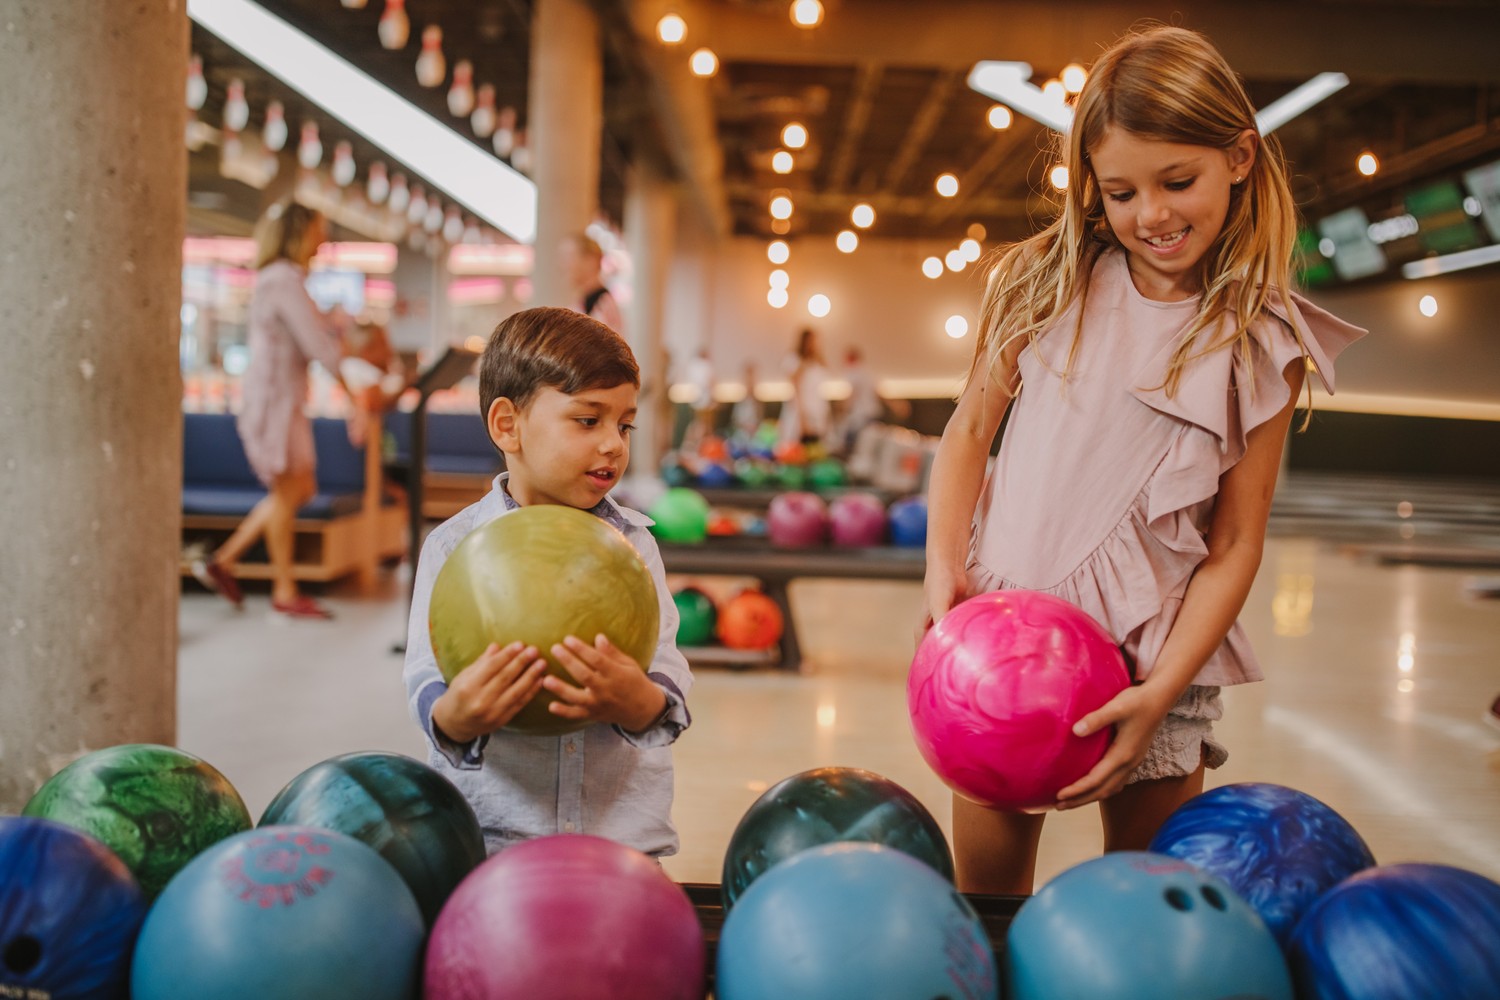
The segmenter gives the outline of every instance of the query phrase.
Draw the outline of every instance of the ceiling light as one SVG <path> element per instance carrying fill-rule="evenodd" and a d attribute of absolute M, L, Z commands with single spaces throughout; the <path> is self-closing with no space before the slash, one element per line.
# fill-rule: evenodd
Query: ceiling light
<path fill-rule="evenodd" d="M 970 225 L 967 229 L 967 236 L 972 239 L 982 241 L 987 238 L 987 229 L 982 223 L 976 222 Z"/>
<path fill-rule="evenodd" d="M 769 261 L 774 264 L 779 265 L 785 264 L 789 258 L 789 246 L 785 241 L 777 240 L 769 244 L 767 254 Z"/>
<path fill-rule="evenodd" d="M 1402 265 L 1402 274 L 1404 278 L 1411 279 L 1425 278 L 1495 263 L 1500 263 L 1500 245 L 1491 245 L 1469 250 L 1411 261 Z"/>
<path fill-rule="evenodd" d="M 794 166 L 794 162 L 791 153 L 785 150 L 779 150 L 772 156 L 772 167 L 774 171 L 779 174 L 786 174 L 791 172 Z"/>
<path fill-rule="evenodd" d="M 799 27 L 811 29 L 817 27 L 822 21 L 824 14 L 823 6 L 819 0 L 796 0 L 791 4 L 790 16 L 793 23 Z"/>
<path fill-rule="evenodd" d="M 1072 109 L 1064 103 L 1046 99 L 1038 88 L 1029 82 L 1032 74 L 1032 67 L 1025 62 L 1005 61 L 984 61 L 974 64 L 967 81 L 970 88 L 999 101 L 1058 132 L 1065 132 L 1072 120 Z"/>
<path fill-rule="evenodd" d="M 189 0 L 188 11 L 192 19 L 332 115 L 517 241 L 529 243 L 536 237 L 536 184 L 302 33 L 248 0 Z"/>
<path fill-rule="evenodd" d="M 876 216 L 875 210 L 868 204 L 862 203 L 855 205 L 851 212 L 851 221 L 857 228 L 869 228 L 875 220 Z"/>
<path fill-rule="evenodd" d="M 945 256 L 944 260 L 948 269 L 954 272 L 958 272 L 963 270 L 967 263 L 961 251 L 955 249 L 949 251 Z"/>
<path fill-rule="evenodd" d="M 982 249 L 980 244 L 976 239 L 969 238 L 961 242 L 959 250 L 964 256 L 967 261 L 972 262 L 978 261 L 982 253 Z"/>
<path fill-rule="evenodd" d="M 1054 78 L 1047 81 L 1043 84 L 1041 91 L 1043 98 L 1058 104 L 1066 104 L 1067 91 L 1061 81 Z"/>
<path fill-rule="evenodd" d="M 991 128 L 998 130 L 1004 130 L 1010 127 L 1013 122 L 1013 115 L 1009 108 L 1001 104 L 994 104 L 987 113 L 987 121 Z"/>
<path fill-rule="evenodd" d="M 811 315 L 817 318 L 826 317 L 831 310 L 831 304 L 830 299 L 825 295 L 820 293 L 812 296 L 808 301 L 808 310 Z"/>
<path fill-rule="evenodd" d="M 790 198 L 784 195 L 779 195 L 772 199 L 769 206 L 769 211 L 774 220 L 788 220 L 793 213 L 793 204 Z"/>
<path fill-rule="evenodd" d="M 777 309 L 785 308 L 789 301 L 789 295 L 785 288 L 780 288 L 774 287 L 768 290 L 767 297 L 768 304 Z"/>
<path fill-rule="evenodd" d="M 958 315 L 952 315 L 945 321 L 945 331 L 950 338 L 956 339 L 960 339 L 968 333 L 969 327 L 968 321 L 964 316 Z"/>
<path fill-rule="evenodd" d="M 1257 129 L 1263 134 L 1268 134 L 1349 84 L 1349 79 L 1344 73 L 1324 72 L 1315 76 L 1259 111 L 1256 116 Z"/>
<path fill-rule="evenodd" d="M 841 252 L 848 253 L 852 253 L 858 246 L 858 236 L 851 230 L 846 229 L 839 232 L 836 238 L 836 246 Z"/>
<path fill-rule="evenodd" d="M 935 279 L 941 276 L 944 268 L 943 261 L 935 256 L 930 256 L 925 258 L 922 264 L 922 272 L 927 278 Z"/>
<path fill-rule="evenodd" d="M 944 173 L 937 177 L 935 183 L 936 190 L 939 195 L 950 198 L 955 196 L 959 189 L 959 182 L 956 176 L 950 173 Z"/>
<path fill-rule="evenodd" d="M 693 52 L 690 58 L 690 67 L 693 74 L 702 78 L 709 78 L 716 74 L 718 67 L 718 59 L 712 50 L 706 48 L 700 48 Z"/>
<path fill-rule="evenodd" d="M 1084 67 L 1076 63 L 1070 63 L 1061 71 L 1060 80 L 1068 94 L 1078 94 L 1082 89 L 1087 79 L 1087 72 Z"/>
<path fill-rule="evenodd" d="M 789 275 L 787 271 L 778 267 L 772 271 L 769 276 L 769 284 L 771 288 L 787 289 L 789 283 Z"/>
<path fill-rule="evenodd" d="M 783 145 L 790 149 L 802 149 L 808 141 L 808 131 L 801 123 L 793 122 L 786 125 L 782 131 L 781 138 Z"/>
<path fill-rule="evenodd" d="M 682 17 L 674 13 L 668 13 L 659 19 L 656 26 L 656 30 L 659 40 L 665 44 L 672 45 L 680 44 L 686 37 L 686 23 Z"/>
<path fill-rule="evenodd" d="M 1049 173 L 1049 181 L 1054 189 L 1060 191 L 1064 191 L 1068 188 L 1069 180 L 1069 173 L 1068 169 L 1065 165 L 1059 164 L 1053 167 Z"/>
<path fill-rule="evenodd" d="M 1378 159 L 1373 153 L 1367 151 L 1360 154 L 1357 160 L 1357 168 L 1362 175 L 1367 176 L 1372 176 L 1378 172 L 1380 165 Z"/>
<path fill-rule="evenodd" d="M 788 234 L 790 230 L 790 224 L 789 220 L 783 219 L 773 219 L 770 226 L 773 233 L 779 236 Z"/>
<path fill-rule="evenodd" d="M 1430 318 L 1435 316 L 1438 310 L 1438 304 L 1436 298 L 1431 295 L 1423 295 L 1419 301 L 1418 308 L 1422 315 Z"/>

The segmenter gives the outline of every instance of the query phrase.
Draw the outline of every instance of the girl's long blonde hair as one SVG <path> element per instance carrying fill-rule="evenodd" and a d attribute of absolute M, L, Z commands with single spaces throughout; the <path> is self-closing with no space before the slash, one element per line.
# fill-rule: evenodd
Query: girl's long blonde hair
<path fill-rule="evenodd" d="M 1256 130 L 1255 112 L 1240 81 L 1211 43 L 1196 32 L 1173 27 L 1156 27 L 1126 36 L 1097 59 L 1076 104 L 1073 125 L 1058 141 L 1070 179 L 1059 216 L 1039 234 L 1001 250 L 987 276 L 970 376 L 993 377 L 1000 354 L 1021 337 L 1030 348 L 1074 300 L 1085 298 L 1090 270 L 1103 249 L 1119 245 L 1106 219 L 1104 203 L 1088 157 L 1110 128 L 1120 128 L 1141 138 L 1230 150 L 1247 129 Z M 1232 187 L 1227 217 L 1218 240 L 1201 261 L 1202 293 L 1199 310 L 1179 339 L 1160 388 L 1174 394 L 1186 365 L 1193 359 L 1231 344 L 1249 360 L 1249 325 L 1265 311 L 1273 294 L 1289 302 L 1290 267 L 1296 236 L 1296 216 L 1279 142 L 1261 135 L 1258 153 L 1243 183 Z M 1198 336 L 1228 315 L 1234 317 L 1224 338 L 1198 347 Z M 1078 349 L 1083 301 L 1062 375 L 1068 374 Z M 1018 391 L 1019 379 L 1013 375 L 1005 390 Z"/>

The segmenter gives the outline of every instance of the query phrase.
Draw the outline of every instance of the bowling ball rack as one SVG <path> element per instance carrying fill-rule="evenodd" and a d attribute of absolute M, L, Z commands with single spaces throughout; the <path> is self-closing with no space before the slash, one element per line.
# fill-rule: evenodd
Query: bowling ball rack
<path fill-rule="evenodd" d="M 726 917 L 722 901 L 721 886 L 716 883 L 682 883 L 681 887 L 692 902 L 704 931 L 707 958 L 708 992 L 712 996 L 717 948 L 721 930 Z M 1004 967 L 1005 940 L 1009 926 L 1019 908 L 1029 897 L 962 893 L 964 897 L 976 911 L 983 925 L 995 956 L 997 969 Z"/>

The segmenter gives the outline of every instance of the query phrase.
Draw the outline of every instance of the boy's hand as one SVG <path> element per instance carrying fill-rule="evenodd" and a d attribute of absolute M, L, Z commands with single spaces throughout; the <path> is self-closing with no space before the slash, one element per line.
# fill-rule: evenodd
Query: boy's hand
<path fill-rule="evenodd" d="M 551 648 L 556 659 L 582 687 L 577 687 L 555 676 L 546 676 L 541 685 L 559 699 L 548 707 L 552 713 L 565 719 L 616 724 L 628 732 L 642 732 L 666 707 L 666 693 L 648 678 L 634 659 L 611 644 L 601 633 L 591 646 L 573 635 Z"/>
<path fill-rule="evenodd" d="M 547 665 L 536 648 L 515 642 L 503 648 L 493 643 L 469 666 L 456 675 L 445 693 L 434 702 L 432 711 L 434 723 L 440 731 L 455 743 L 466 743 L 502 727 L 514 717 L 540 689 Z"/>

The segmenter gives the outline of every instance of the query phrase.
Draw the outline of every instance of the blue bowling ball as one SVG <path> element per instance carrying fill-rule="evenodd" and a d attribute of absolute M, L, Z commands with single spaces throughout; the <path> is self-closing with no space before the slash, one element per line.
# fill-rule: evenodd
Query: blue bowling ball
<path fill-rule="evenodd" d="M 1438 864 L 1401 864 L 1365 870 L 1333 888 L 1312 905 L 1295 929 L 1287 952 L 1301 1000 L 1402 1000 L 1431 997 L 1446 1000 L 1491 1000 L 1500 996 L 1500 884 L 1472 872 Z"/>
<path fill-rule="evenodd" d="M 278 1000 L 325 1000 L 332 997 L 358 997 L 362 1000 L 416 1000 L 425 928 L 416 900 L 394 868 L 370 847 L 342 833 L 305 826 L 268 826 L 232 836 L 199 855 L 170 882 L 149 913 L 137 943 L 131 975 L 131 1000 L 245 1000 L 274 997 Z"/>
<path fill-rule="evenodd" d="M 663 461 L 661 468 L 662 479 L 668 487 L 677 488 L 690 486 L 693 481 L 693 474 L 674 457 L 670 456 Z"/>
<path fill-rule="evenodd" d="M 1349 876 L 1375 865 L 1375 860 L 1362 838 L 1338 813 L 1314 797 L 1277 784 L 1247 783 L 1220 787 L 1194 797 L 1173 813 L 1151 842 L 1149 850 L 1180 858 L 1227 881 L 1258 913 L 1284 948 L 1299 918 L 1320 895 Z"/>
<path fill-rule="evenodd" d="M 966 900 L 932 868 L 895 849 L 867 843 L 837 843 L 809 849 L 773 867 L 746 889 L 723 925 L 718 946 L 715 989 L 718 1000 L 901 1000 L 938 997 L 997 998 L 998 982 L 992 947 L 980 920 Z"/>
<path fill-rule="evenodd" d="M 716 463 L 709 463 L 703 467 L 698 476 L 698 484 L 707 488 L 725 488 L 735 484 L 735 475 L 729 468 L 724 465 Z"/>
<path fill-rule="evenodd" d="M 1008 929 L 1007 994 L 1011 1000 L 1193 1000 L 1234 997 L 1293 1000 L 1290 975 L 1277 943 L 1257 914 L 1225 882 L 1174 858 L 1145 852 L 1117 852 L 1080 864 L 1057 876 L 1022 906 Z"/>
<path fill-rule="evenodd" d="M 0 997 L 42 997 L 75 1000 L 119 1000 L 127 995 L 131 952 L 148 908 L 143 894 L 126 865 L 99 841 L 68 826 L 46 819 L 26 817 L 0 817 Z"/>
<path fill-rule="evenodd" d="M 892 503 L 888 509 L 888 520 L 890 536 L 893 545 L 900 547 L 924 547 L 926 539 L 928 512 L 926 498 L 919 496 L 913 496 L 900 499 Z"/>

